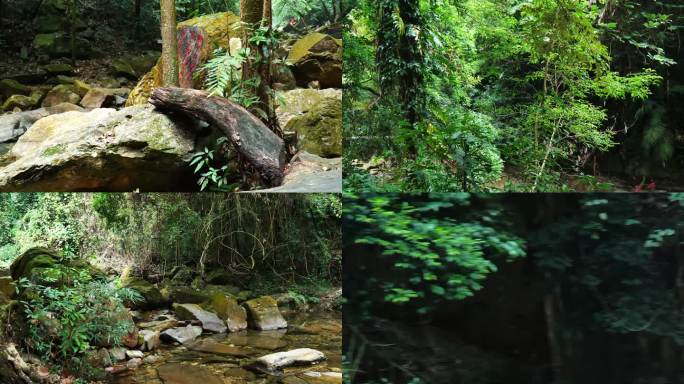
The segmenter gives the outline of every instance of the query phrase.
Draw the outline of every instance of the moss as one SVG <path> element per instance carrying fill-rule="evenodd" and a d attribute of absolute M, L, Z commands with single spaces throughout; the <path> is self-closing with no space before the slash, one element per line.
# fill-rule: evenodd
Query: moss
<path fill-rule="evenodd" d="M 42 155 L 43 157 L 47 157 L 62 153 L 63 153 L 66 148 L 66 144 L 59 144 L 48 148 L 44 151 L 43 151 Z"/>
<path fill-rule="evenodd" d="M 53 268 L 61 257 L 55 252 L 44 248 L 38 247 L 27 250 L 15 259 L 10 268 L 11 275 L 14 280 L 17 280 L 21 277 L 27 277 L 33 268 Z"/>

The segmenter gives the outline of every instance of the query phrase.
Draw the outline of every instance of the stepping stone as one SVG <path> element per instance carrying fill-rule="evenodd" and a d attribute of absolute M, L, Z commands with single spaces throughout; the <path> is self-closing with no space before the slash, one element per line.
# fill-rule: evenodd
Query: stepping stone
<path fill-rule="evenodd" d="M 274 371 L 283 369 L 283 368 L 295 365 L 313 365 L 326 359 L 325 355 L 320 351 L 308 348 L 302 348 L 293 350 L 285 352 L 279 352 L 263 356 L 254 361 L 253 366 L 264 369 L 268 371 Z"/>

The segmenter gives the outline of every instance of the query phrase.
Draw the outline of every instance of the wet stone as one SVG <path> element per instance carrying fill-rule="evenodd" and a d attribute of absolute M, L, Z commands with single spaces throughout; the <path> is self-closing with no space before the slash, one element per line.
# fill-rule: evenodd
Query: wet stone
<path fill-rule="evenodd" d="M 187 348 L 194 351 L 219 355 L 224 355 L 244 358 L 247 357 L 253 356 L 258 353 L 245 347 L 228 345 L 211 340 L 202 340 L 195 343 L 188 345 Z"/>

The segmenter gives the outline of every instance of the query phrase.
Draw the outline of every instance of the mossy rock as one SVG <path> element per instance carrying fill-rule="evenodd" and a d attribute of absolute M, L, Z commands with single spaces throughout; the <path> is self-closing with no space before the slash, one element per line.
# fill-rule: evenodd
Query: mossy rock
<path fill-rule="evenodd" d="M 287 323 L 278 309 L 277 302 L 272 296 L 263 296 L 258 298 L 246 301 L 243 305 L 247 311 L 249 326 L 258 330 L 272 330 L 284 328 L 287 328 Z"/>
<path fill-rule="evenodd" d="M 0 108 L 0 110 L 6 111 L 10 111 L 18 108 L 24 111 L 31 109 L 37 106 L 44 95 L 42 91 L 37 90 L 32 92 L 30 96 L 18 95 L 13 95 L 4 102 Z"/>
<path fill-rule="evenodd" d="M 74 92 L 80 96 L 81 97 L 85 96 L 92 88 L 91 86 L 86 83 L 82 81 L 77 79 L 78 80 L 75 80 L 73 84 L 72 83 Z"/>
<path fill-rule="evenodd" d="M 287 131 L 293 131 L 297 133 L 297 146 L 299 150 L 303 150 L 322 157 L 340 157 L 342 154 L 342 102 L 334 99 L 323 99 L 322 101 L 310 109 L 306 114 L 292 118 L 288 123 L 285 129 Z"/>
<path fill-rule="evenodd" d="M 214 293 L 209 308 L 214 311 L 221 319 L 225 321 L 230 332 L 234 332 L 246 329 L 247 327 L 247 316 L 246 311 L 243 307 L 239 305 L 236 299 L 221 293 Z"/>
<path fill-rule="evenodd" d="M 184 266 L 175 266 L 169 274 L 171 283 L 174 286 L 178 286 L 187 285 L 191 283 L 195 275 L 194 271 L 190 267 Z"/>
<path fill-rule="evenodd" d="M 173 303 L 192 304 L 200 304 L 212 301 L 211 300 L 212 296 L 211 292 L 207 292 L 206 290 L 197 290 L 190 287 L 181 287 L 173 286 L 169 288 L 169 295 L 170 299 Z"/>
<path fill-rule="evenodd" d="M 168 299 L 164 296 L 159 288 L 153 284 L 141 278 L 134 278 L 129 278 L 122 282 L 124 287 L 130 288 L 136 290 L 143 298 L 142 302 L 132 304 L 136 307 L 146 309 L 162 308 L 168 305 Z"/>
<path fill-rule="evenodd" d="M 116 76 L 122 76 L 126 77 L 130 79 L 137 80 L 138 76 L 136 72 L 133 68 L 131 64 L 127 61 L 123 59 L 114 59 L 111 64 L 112 68 L 112 73 Z"/>
<path fill-rule="evenodd" d="M 34 268 L 54 268 L 57 266 L 61 259 L 57 252 L 41 247 L 35 247 L 27 250 L 14 260 L 10 268 L 10 274 L 15 281 L 23 277 L 29 278 Z"/>
<path fill-rule="evenodd" d="M 62 32 L 54 32 L 52 33 L 37 34 L 34 38 L 32 45 L 33 49 L 39 54 L 43 54 L 52 57 L 71 57 L 72 53 L 71 48 L 71 38 Z M 75 53 L 77 58 L 88 58 L 92 53 L 91 42 L 80 37 L 75 38 Z"/>
<path fill-rule="evenodd" d="M 49 74 L 54 76 L 61 75 L 72 75 L 75 71 L 74 67 L 69 64 L 65 63 L 51 63 L 44 66 L 43 65 L 43 69 Z"/>
<path fill-rule="evenodd" d="M 240 25 L 240 17 L 231 12 L 225 12 L 197 17 L 177 24 L 178 31 L 185 27 L 197 27 L 202 29 L 207 37 L 201 48 L 201 59 L 198 63 L 198 67 L 202 65 L 210 58 L 214 48 L 219 47 L 227 49 L 229 48 L 231 37 L 241 36 Z M 158 60 L 156 65 L 142 77 L 136 86 L 132 91 L 127 101 L 126 106 L 130 106 L 142 104 L 146 104 L 150 96 L 153 89 L 160 86 L 162 82 L 161 75 L 161 64 Z M 201 88 L 201 79 L 198 79 L 194 86 L 196 88 Z"/>
<path fill-rule="evenodd" d="M 0 96 L 5 99 L 9 98 L 13 95 L 24 95 L 28 96 L 32 90 L 31 88 L 13 79 L 4 79 L 0 81 Z"/>
<path fill-rule="evenodd" d="M 42 103 L 42 107 L 51 107 L 62 103 L 66 103 L 77 104 L 81 100 L 81 96 L 76 92 L 82 92 L 73 85 L 65 84 L 61 84 L 56 86 L 48 92 Z"/>

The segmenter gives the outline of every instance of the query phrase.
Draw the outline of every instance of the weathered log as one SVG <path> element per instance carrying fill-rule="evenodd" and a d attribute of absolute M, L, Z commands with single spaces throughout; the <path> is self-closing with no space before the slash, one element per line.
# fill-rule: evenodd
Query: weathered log
<path fill-rule="evenodd" d="M 224 98 L 213 96 L 204 91 L 171 87 L 154 89 L 149 102 L 162 110 L 178 111 L 183 112 L 205 121 L 219 128 L 228 138 L 240 154 L 244 156 L 258 171 L 268 186 L 277 186 L 281 184 L 287 159 L 286 146 L 284 142 L 255 116 L 250 113 L 244 108 Z"/>

